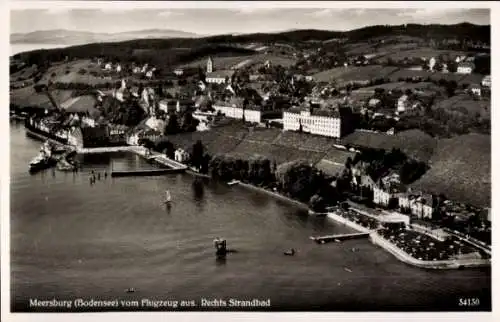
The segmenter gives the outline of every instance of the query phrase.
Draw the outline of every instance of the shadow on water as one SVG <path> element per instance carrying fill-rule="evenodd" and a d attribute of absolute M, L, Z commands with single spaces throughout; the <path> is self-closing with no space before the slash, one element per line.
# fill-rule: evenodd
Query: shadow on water
<path fill-rule="evenodd" d="M 193 192 L 194 200 L 198 202 L 202 201 L 204 196 L 204 184 L 201 180 L 195 179 L 192 184 L 192 188 Z"/>
<path fill-rule="evenodd" d="M 262 193 L 258 192 L 253 193 L 249 192 L 249 201 L 250 199 L 252 205 L 258 208 L 263 208 L 267 207 L 270 201 L 270 197 L 269 199 L 268 197 L 263 195 Z"/>
<path fill-rule="evenodd" d="M 226 256 L 216 256 L 216 265 L 219 266 L 225 266 L 226 264 L 227 259 Z"/>
<path fill-rule="evenodd" d="M 164 204 L 166 213 L 169 214 L 171 213 L 172 206 L 170 202 L 168 202 Z"/>

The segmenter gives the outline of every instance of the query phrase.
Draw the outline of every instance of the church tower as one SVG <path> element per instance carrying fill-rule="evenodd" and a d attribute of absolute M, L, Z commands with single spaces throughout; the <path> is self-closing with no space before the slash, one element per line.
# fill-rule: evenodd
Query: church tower
<path fill-rule="evenodd" d="M 211 57 L 209 57 L 207 63 L 207 73 L 212 73 L 213 71 L 213 61 Z"/>

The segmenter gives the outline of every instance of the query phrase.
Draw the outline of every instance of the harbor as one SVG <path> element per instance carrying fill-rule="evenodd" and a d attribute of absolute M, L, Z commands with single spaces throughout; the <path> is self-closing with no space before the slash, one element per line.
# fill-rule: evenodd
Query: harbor
<path fill-rule="evenodd" d="M 333 221 L 308 216 L 307 211 L 267 195 L 208 181 L 193 186 L 193 176 L 182 174 L 146 177 L 136 176 L 121 180 L 101 180 L 92 185 L 88 185 L 88 174 L 93 170 L 97 173 L 154 169 L 144 157 L 128 152 L 77 155 L 77 159 L 81 164 L 80 172 L 51 175 L 48 171 L 30 177 L 26 171 L 26 165 L 39 148 L 41 143 L 26 137 L 23 128 L 12 127 L 11 132 L 12 149 L 11 202 L 12 288 L 17 295 L 12 304 L 18 311 L 28 310 L 29 299 L 56 292 L 88 298 L 102 293 L 111 298 L 125 295 L 123 290 L 134 287 L 136 296 L 161 297 L 167 288 L 170 296 L 178 298 L 198 298 L 208 293 L 231 297 L 269 297 L 275 310 L 305 307 L 312 301 L 320 307 L 342 306 L 344 310 L 379 310 L 381 303 L 398 311 L 411 305 L 432 309 L 438 301 L 444 309 L 456 309 L 453 298 L 464 292 L 478 294 L 488 303 L 488 286 L 491 280 L 488 270 L 459 270 L 436 273 L 404 264 L 385 250 L 364 239 L 350 239 L 338 244 L 330 243 L 319 246 L 308 237 L 357 233 L 353 229 Z M 218 236 L 227 240 L 228 248 L 239 250 L 222 261 L 214 258 L 213 239 Z M 162 202 L 166 189 L 172 194 L 172 206 L 167 208 Z M 379 302 L 374 307 L 371 287 L 379 288 Z M 308 287 L 321 290 L 313 296 L 306 292 L 291 292 Z M 293 257 L 283 256 L 283 252 L 293 247 L 298 251 Z M 381 273 L 392 276 L 393 284 L 379 278 Z M 433 289 L 440 290 L 433 295 L 428 292 Z M 262 267 L 256 271 L 247 267 Z M 67 265 L 60 265 L 62 257 Z"/>

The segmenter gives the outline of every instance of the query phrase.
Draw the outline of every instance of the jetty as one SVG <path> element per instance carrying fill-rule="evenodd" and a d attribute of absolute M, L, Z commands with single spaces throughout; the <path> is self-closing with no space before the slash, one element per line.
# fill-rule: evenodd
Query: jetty
<path fill-rule="evenodd" d="M 117 177 L 138 176 L 155 176 L 167 174 L 177 173 L 181 173 L 185 172 L 185 169 L 175 169 L 170 168 L 166 169 L 154 169 L 144 170 L 122 171 L 112 171 L 111 173 L 111 177 Z"/>
<path fill-rule="evenodd" d="M 344 240 L 355 239 L 363 238 L 367 238 L 369 237 L 369 233 L 352 233 L 350 234 L 341 234 L 331 235 L 321 236 L 315 237 L 311 236 L 310 239 L 318 243 L 322 244 L 328 242 L 332 242 L 336 240 L 340 241 Z"/>

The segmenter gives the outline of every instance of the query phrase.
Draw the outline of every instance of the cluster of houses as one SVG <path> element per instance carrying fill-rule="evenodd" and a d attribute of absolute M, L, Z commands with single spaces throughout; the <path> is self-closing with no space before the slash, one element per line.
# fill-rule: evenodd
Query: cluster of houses
<path fill-rule="evenodd" d="M 143 66 L 136 66 L 134 63 L 131 67 L 131 73 L 137 75 L 141 74 L 148 79 L 154 78 L 156 69 L 155 67 L 152 67 L 145 63 Z M 124 71 L 124 67 L 119 63 L 106 62 L 101 58 L 97 58 L 97 65 L 101 67 L 104 71 L 120 73 Z"/>
<path fill-rule="evenodd" d="M 405 186 L 400 182 L 398 174 L 392 173 L 387 175 L 376 182 L 368 175 L 364 174 L 360 167 L 353 168 L 353 177 L 352 184 L 359 187 L 367 188 L 373 192 L 373 203 L 378 206 L 383 208 L 396 209 L 399 213 L 413 216 L 419 219 L 432 219 L 435 212 L 438 208 L 445 213 L 458 219 L 466 220 L 472 213 L 462 205 L 453 202 L 449 200 L 438 202 L 438 199 L 432 195 L 427 193 L 412 191 L 412 189 Z M 491 216 L 489 211 L 486 219 L 491 221 Z"/>

